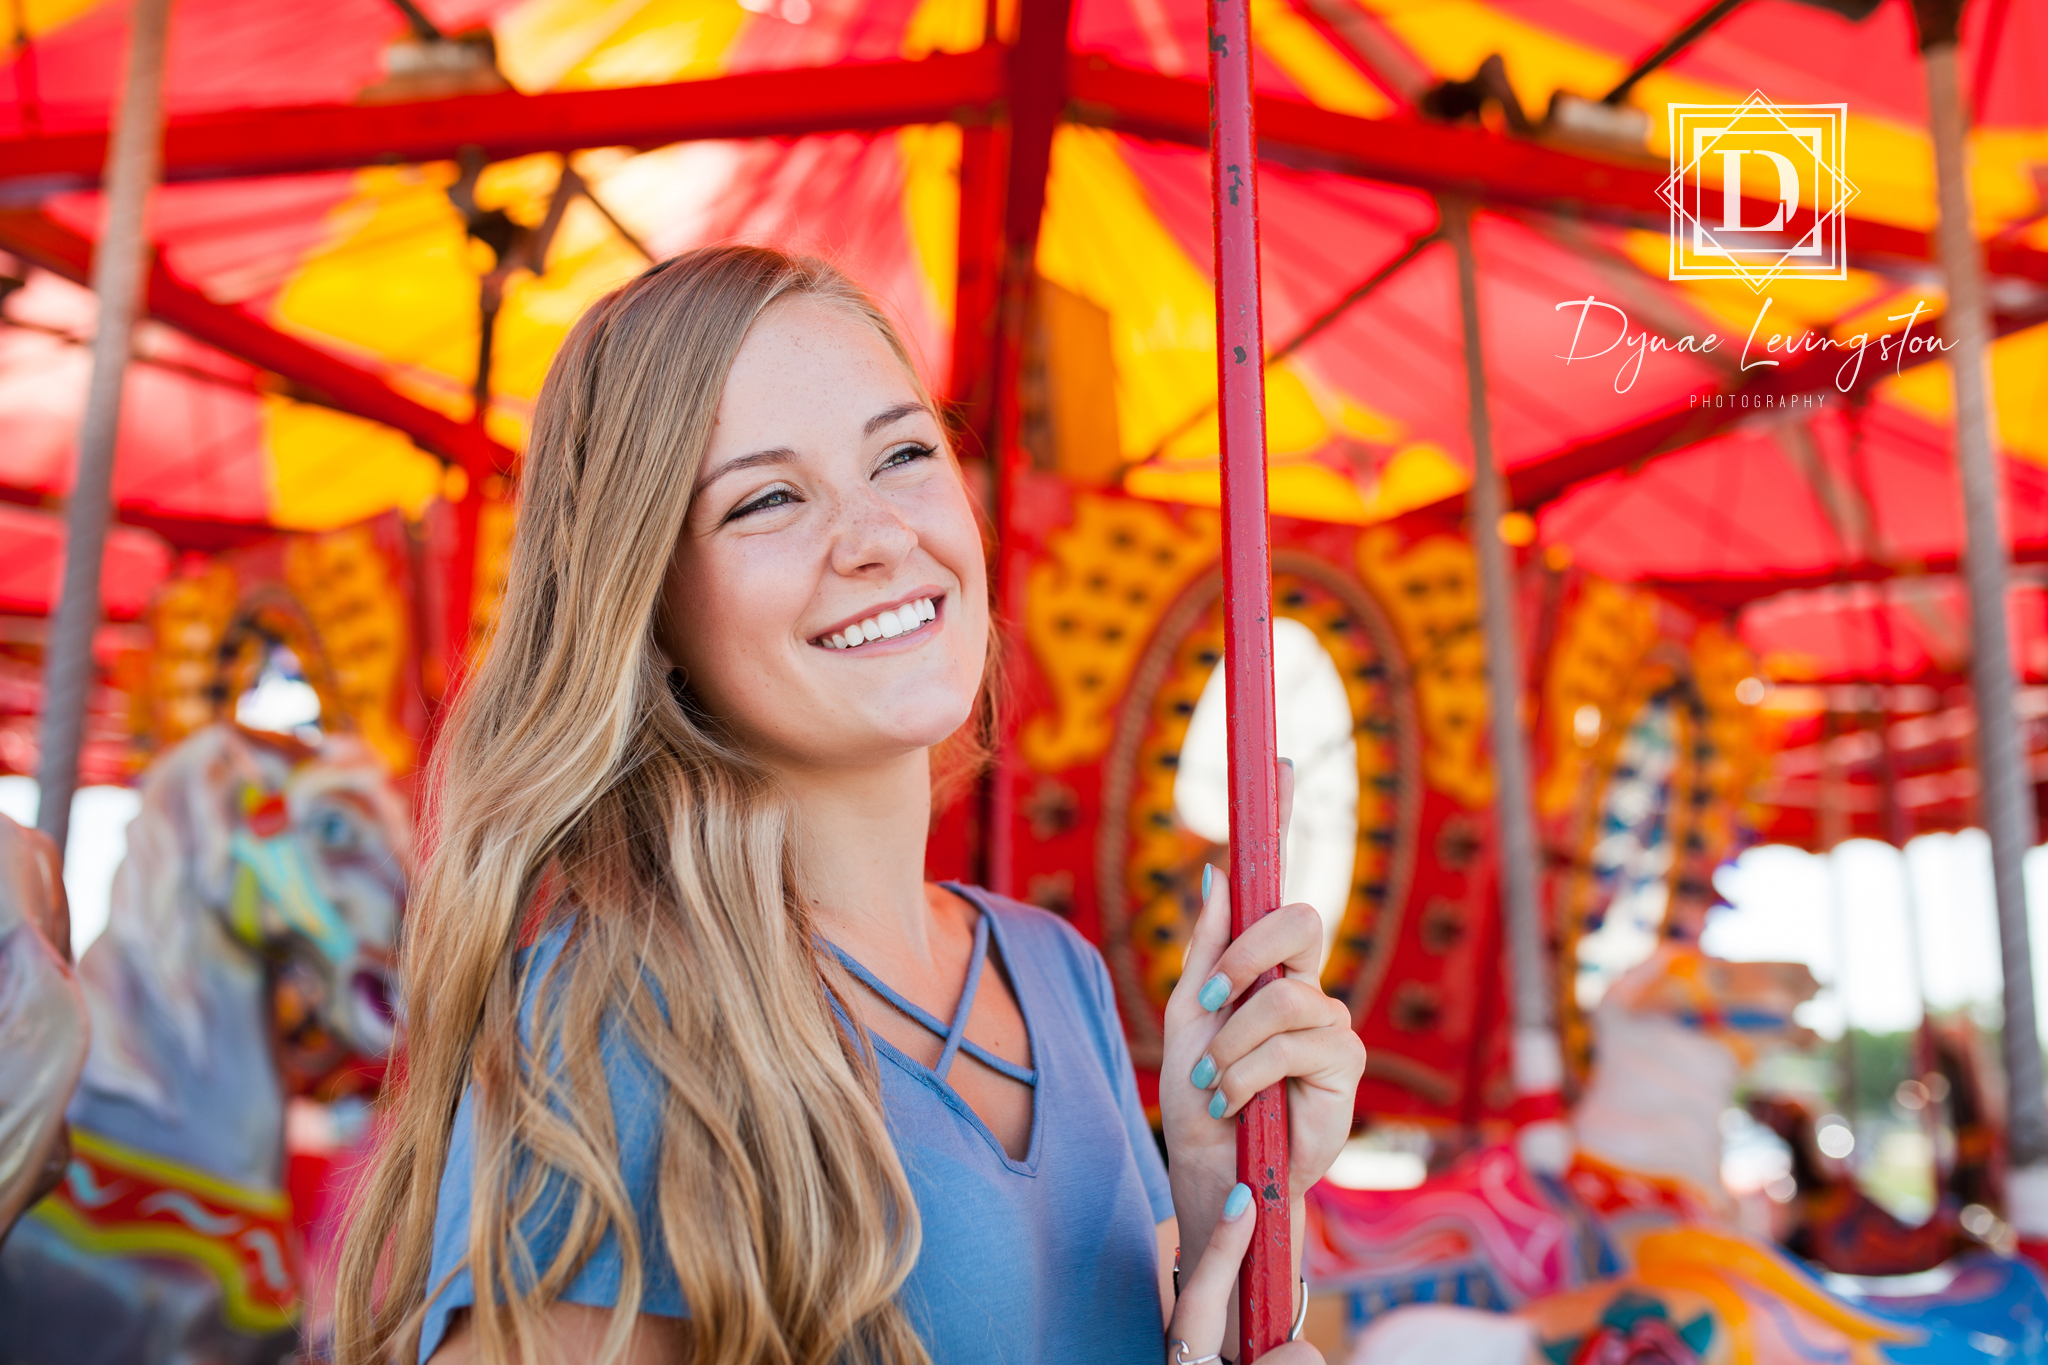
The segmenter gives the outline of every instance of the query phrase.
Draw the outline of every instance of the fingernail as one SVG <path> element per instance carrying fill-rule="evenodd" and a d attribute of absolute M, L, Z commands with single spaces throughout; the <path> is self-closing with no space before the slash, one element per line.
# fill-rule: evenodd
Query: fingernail
<path fill-rule="evenodd" d="M 1208 1109 L 1210 1116 L 1217 1119 L 1223 1118 L 1227 1103 L 1224 1093 L 1219 1089 L 1213 1093 Z"/>
<path fill-rule="evenodd" d="M 1209 1055 L 1204 1054 L 1191 1071 L 1191 1082 L 1198 1089 L 1208 1089 L 1215 1080 L 1217 1072 L 1215 1064 Z"/>
<path fill-rule="evenodd" d="M 1230 993 L 1230 981 L 1224 974 L 1218 973 L 1208 980 L 1201 989 L 1198 996 L 1198 1002 L 1207 1012 L 1213 1012 L 1220 1008 L 1228 998 Z"/>
<path fill-rule="evenodd" d="M 1213 883 L 1214 869 L 1212 864 L 1205 863 L 1201 880 L 1201 896 L 1204 903 L 1209 899 Z"/>
<path fill-rule="evenodd" d="M 1252 1202 L 1252 1192 L 1249 1186 L 1240 1182 L 1234 1186 L 1227 1197 L 1223 1212 L 1223 1218 L 1228 1221 L 1233 1221 L 1244 1214 Z"/>
<path fill-rule="evenodd" d="M 1281 757 L 1278 761 L 1287 766 L 1290 770 L 1294 768 L 1294 762 L 1291 758 Z"/>

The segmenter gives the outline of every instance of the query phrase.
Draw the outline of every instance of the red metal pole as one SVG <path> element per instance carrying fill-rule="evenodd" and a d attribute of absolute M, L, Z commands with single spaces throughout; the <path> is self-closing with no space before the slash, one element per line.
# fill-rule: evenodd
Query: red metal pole
<path fill-rule="evenodd" d="M 1211 156 L 1222 487 L 1226 689 L 1228 724 L 1231 888 L 1234 936 L 1280 904 L 1281 890 L 1263 374 L 1264 367 L 1248 0 L 1210 0 Z M 1294 1281 L 1290 1252 L 1287 1121 L 1284 1085 L 1262 1091 L 1238 1115 L 1238 1177 L 1254 1191 L 1257 1226 L 1239 1282 L 1241 1361 L 1250 1361 L 1285 1342 L 1292 1318 Z M 1263 976 L 1253 990 L 1278 975 Z"/>

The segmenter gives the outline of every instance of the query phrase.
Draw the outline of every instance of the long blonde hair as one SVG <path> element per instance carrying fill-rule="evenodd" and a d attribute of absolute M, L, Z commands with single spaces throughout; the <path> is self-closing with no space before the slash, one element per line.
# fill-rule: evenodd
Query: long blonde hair
<path fill-rule="evenodd" d="M 411 1360 L 425 1308 L 437 1191 L 458 1099 L 473 1089 L 476 1153 L 466 1256 L 475 1287 L 474 1339 L 484 1361 L 533 1360 L 542 1314 L 608 1232 L 617 1236 L 624 1274 L 602 1356 L 618 1358 L 647 1289 L 639 1222 L 625 1185 L 601 1052 L 608 1035 L 637 1048 L 661 1079 L 658 1221 L 688 1308 L 697 1365 L 927 1360 L 896 1299 L 920 1246 L 917 1209 L 882 1118 L 872 1052 L 838 1023 L 793 869 L 791 813 L 768 773 L 675 690 L 657 644 L 665 582 L 729 369 L 751 326 L 775 301 L 800 295 L 846 309 L 875 328 L 919 381 L 901 338 L 875 304 L 833 266 L 761 248 L 721 246 L 676 257 L 602 300 L 572 330 L 541 391 L 524 466 L 511 570 L 497 635 L 453 715 L 432 769 L 434 844 L 410 907 L 406 958 L 407 1077 L 342 1250 L 335 1356 L 344 1365 Z M 521 1043 L 515 955 L 547 881 L 574 911 L 570 942 L 538 996 L 530 1040 Z M 565 1244 L 549 1264 L 535 1265 L 520 1230 L 552 1174 L 575 1191 Z"/>

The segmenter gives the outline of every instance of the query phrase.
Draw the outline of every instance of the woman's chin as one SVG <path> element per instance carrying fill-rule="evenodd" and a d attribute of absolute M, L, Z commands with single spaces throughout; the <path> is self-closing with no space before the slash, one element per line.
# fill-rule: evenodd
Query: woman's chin
<path fill-rule="evenodd" d="M 971 716 L 971 704 L 956 708 L 849 718 L 841 716 L 828 743 L 820 743 L 814 734 L 788 745 L 788 755 L 798 766 L 817 769 L 858 770 L 886 768 L 933 749 L 952 737 Z"/>

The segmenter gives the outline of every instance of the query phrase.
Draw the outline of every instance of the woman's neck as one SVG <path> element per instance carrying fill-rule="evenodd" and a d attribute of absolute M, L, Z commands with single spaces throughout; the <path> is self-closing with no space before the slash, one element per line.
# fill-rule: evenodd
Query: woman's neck
<path fill-rule="evenodd" d="M 883 943 L 922 962 L 931 960 L 930 911 L 924 891 L 924 865 L 931 801 L 928 755 L 921 750 L 873 767 L 818 769 L 784 775 L 799 821 L 799 877 L 819 931 L 859 956 L 862 944 Z"/>

